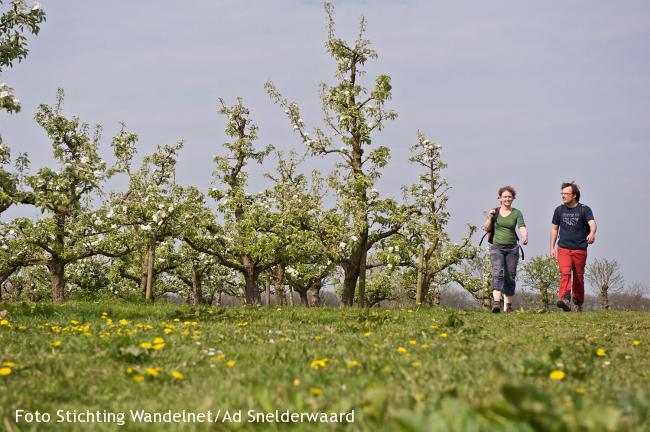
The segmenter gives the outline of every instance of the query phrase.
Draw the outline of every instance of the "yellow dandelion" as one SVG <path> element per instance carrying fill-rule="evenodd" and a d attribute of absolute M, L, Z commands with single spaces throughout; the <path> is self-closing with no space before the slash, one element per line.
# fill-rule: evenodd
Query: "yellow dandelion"
<path fill-rule="evenodd" d="M 109 314 L 106 312 L 102 312 L 101 316 L 102 314 L 102 316 L 106 316 Z"/>
<path fill-rule="evenodd" d="M 322 390 L 319 388 L 312 387 L 314 388 L 310 388 L 310 393 L 315 396 L 320 396 L 322 394 Z"/>
<path fill-rule="evenodd" d="M 400 346 L 400 347 L 397 348 L 397 351 L 400 353 L 407 353 L 408 350 L 405 348 Z"/>
<path fill-rule="evenodd" d="M 80 324 L 79 323 L 79 321 L 72 319 L 74 320 L 70 320 L 70 323 L 74 325 Z"/>
<path fill-rule="evenodd" d="M 178 318 L 176 318 L 172 321 L 176 322 L 180 322 L 180 319 Z"/>
<path fill-rule="evenodd" d="M 62 343 L 61 341 L 55 341 L 50 344 L 50 345 L 55 348 L 60 347 Z"/>
<path fill-rule="evenodd" d="M 318 335 L 316 336 L 314 336 L 314 340 L 319 341 L 322 339 L 322 336 Z"/>
<path fill-rule="evenodd" d="M 323 358 L 321 359 L 317 359 L 312 361 L 310 367 L 314 369 L 321 369 L 326 367 L 327 365 L 328 360 L 327 358 Z"/>
<path fill-rule="evenodd" d="M 586 388 L 582 387 L 577 387 L 575 390 L 576 393 L 579 394 L 585 394 L 586 392 Z"/>
<path fill-rule="evenodd" d="M 147 374 L 153 377 L 157 377 L 163 369 L 157 367 L 155 368 L 147 368 L 146 370 Z"/>
<path fill-rule="evenodd" d="M 564 371 L 560 370 L 554 370 L 549 374 L 549 378 L 552 380 L 554 380 L 558 381 L 562 380 L 566 377 L 566 373 Z"/>
<path fill-rule="evenodd" d="M 438 327 L 438 325 L 434 324 L 433 323 L 430 327 L 433 329 L 437 329 Z"/>
<path fill-rule="evenodd" d="M 442 338 L 447 337 L 448 337 L 448 334 L 446 333 L 441 333 L 440 332 L 439 337 L 444 337 Z"/>
<path fill-rule="evenodd" d="M 631 342 L 633 343 L 631 344 L 636 346 L 641 344 L 641 341 L 639 340 L 634 340 Z"/>
<path fill-rule="evenodd" d="M 131 367 L 129 367 L 128 369 L 127 367 L 127 372 L 128 374 L 132 374 L 134 371 L 135 370 Z"/>
<path fill-rule="evenodd" d="M 420 361 L 416 361 L 411 364 L 411 366 L 414 368 L 419 368 L 423 365 L 422 364 Z"/>
<path fill-rule="evenodd" d="M 154 344 L 152 347 L 153 350 L 160 350 L 164 348 L 165 347 L 165 343 L 156 343 L 158 344 Z"/>
<path fill-rule="evenodd" d="M 602 348 L 598 348 L 596 352 L 596 355 L 600 357 L 602 357 L 606 356 L 606 351 Z"/>
<path fill-rule="evenodd" d="M 180 333 L 183 335 L 189 335 L 189 330 L 185 329 L 187 330 L 182 330 Z"/>
<path fill-rule="evenodd" d="M 415 340 L 409 340 L 408 342 L 409 344 L 414 346 L 417 345 L 417 341 Z"/>
<path fill-rule="evenodd" d="M 165 340 L 164 339 L 160 337 L 157 337 L 153 339 L 153 343 L 156 344 L 165 343 Z"/>
<path fill-rule="evenodd" d="M 231 368 L 235 366 L 236 362 L 233 360 L 229 360 L 226 362 L 226 366 Z"/>
<path fill-rule="evenodd" d="M 429 345 L 427 344 L 422 344 L 421 347 L 421 349 L 428 349 L 429 347 Z"/>
<path fill-rule="evenodd" d="M 349 362 L 347 366 L 348 368 L 352 368 L 361 366 L 361 364 L 360 362 L 356 360 L 353 360 Z"/>
<path fill-rule="evenodd" d="M 167 334 L 172 333 L 173 330 L 170 328 L 166 328 L 162 331 Z"/>
<path fill-rule="evenodd" d="M 425 398 L 425 394 L 421 392 L 416 392 L 414 396 L 416 400 L 420 402 L 424 400 Z"/>
<path fill-rule="evenodd" d="M 294 386 L 298 386 L 302 383 L 301 382 L 300 380 L 296 378 L 296 380 L 295 378 L 292 383 Z"/>
<path fill-rule="evenodd" d="M 144 376 L 140 375 L 135 375 L 133 378 L 134 381 L 138 382 L 142 382 L 144 380 Z"/>
<path fill-rule="evenodd" d="M 243 327 L 248 326 L 249 323 L 246 321 L 242 322 L 237 323 L 238 328 L 239 327 Z"/>
<path fill-rule="evenodd" d="M 9 367 L 14 367 L 17 365 L 13 362 L 9 361 L 6 361 L 2 363 L 2 366 Z"/>
<path fill-rule="evenodd" d="M 172 371 L 171 374 L 172 378 L 177 379 L 175 380 L 180 380 L 184 379 L 184 376 L 181 372 L 177 371 Z"/>
<path fill-rule="evenodd" d="M 122 319 L 120 320 L 119 321 L 120 325 L 124 326 L 128 325 L 128 321 L 126 319 Z"/>
<path fill-rule="evenodd" d="M 142 348 L 146 349 L 150 349 L 152 348 L 152 344 L 149 342 L 144 342 L 139 345 Z"/>
<path fill-rule="evenodd" d="M 363 334 L 364 337 L 368 337 L 372 335 L 372 332 L 370 331 L 368 331 L 364 333 Z"/>
<path fill-rule="evenodd" d="M 5 319 L 1 319 L 3 320 L 0 320 L 0 325 L 3 326 L 9 326 L 9 321 Z"/>
<path fill-rule="evenodd" d="M 4 367 L 0 368 L 0 376 L 7 376 L 11 374 L 12 373 L 12 369 L 8 367 Z"/>

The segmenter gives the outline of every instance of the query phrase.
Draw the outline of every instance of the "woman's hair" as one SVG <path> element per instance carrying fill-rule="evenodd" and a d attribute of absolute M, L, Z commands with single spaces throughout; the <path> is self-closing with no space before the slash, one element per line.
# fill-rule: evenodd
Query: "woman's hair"
<path fill-rule="evenodd" d="M 571 187 L 572 191 L 576 198 L 576 202 L 580 202 L 580 190 L 578 186 L 575 182 L 564 182 L 566 183 L 562 183 L 561 188 L 562 189 L 569 187 Z"/>
<path fill-rule="evenodd" d="M 503 186 L 498 189 L 498 196 L 501 197 L 502 193 L 506 191 L 510 192 L 512 195 L 514 200 L 516 197 L 516 192 L 514 188 L 512 186 L 506 185 L 507 186 Z"/>

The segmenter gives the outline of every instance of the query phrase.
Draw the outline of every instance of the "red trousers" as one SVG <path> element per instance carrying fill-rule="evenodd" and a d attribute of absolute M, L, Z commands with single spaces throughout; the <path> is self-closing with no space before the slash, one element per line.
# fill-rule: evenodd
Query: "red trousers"
<path fill-rule="evenodd" d="M 587 250 L 579 249 L 571 250 L 558 247 L 557 252 L 557 259 L 561 276 L 559 291 L 559 297 L 565 299 L 573 299 L 574 304 L 582 305 L 584 301 L 584 279 L 585 267 L 587 256 Z"/>

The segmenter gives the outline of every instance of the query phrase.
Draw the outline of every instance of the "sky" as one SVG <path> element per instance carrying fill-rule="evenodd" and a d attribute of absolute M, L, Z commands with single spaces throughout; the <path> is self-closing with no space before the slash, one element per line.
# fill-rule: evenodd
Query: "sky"
<path fill-rule="evenodd" d="M 409 1 L 334 1 L 337 38 L 356 39 L 360 16 L 367 17 L 367 36 L 380 57 L 366 65 L 365 85 L 370 87 L 376 75 L 384 72 L 392 77 L 393 97 L 388 106 L 400 115 L 373 138 L 373 144 L 391 147 L 391 161 L 384 171 L 379 188 L 384 195 L 400 196 L 400 186 L 417 181 L 417 174 L 408 161 L 410 146 L 415 143 L 418 129 L 442 147 L 442 155 L 449 168 L 443 172 L 450 184 L 451 237 L 460 241 L 467 223 L 481 225 L 485 211 L 498 205 L 497 188 L 508 183 L 518 191 L 514 206 L 522 210 L 530 233 L 526 257 L 548 253 L 550 223 L 554 208 L 560 204 L 560 183 L 575 180 L 581 187 L 583 203 L 591 207 L 599 227 L 595 244 L 589 247 L 589 258 L 617 259 L 626 281 L 650 284 L 648 260 L 650 208 L 650 3 L 645 0 L 612 1 L 578 0 L 539 2 L 513 0 Z M 334 83 L 335 64 L 325 51 L 326 19 L 322 2 L 309 0 L 241 1 L 125 1 L 98 2 L 42 0 L 47 17 L 38 36 L 29 38 L 30 53 L 26 60 L 3 72 L 0 80 L 12 86 L 23 107 L 19 114 L 0 113 L 0 132 L 14 155 L 28 151 L 33 170 L 52 163 L 51 144 L 33 117 L 40 103 L 53 104 L 57 87 L 65 88 L 65 112 L 86 122 L 103 126 L 103 154 L 110 155 L 110 139 L 120 130 L 120 121 L 140 136 L 140 154 L 149 153 L 158 145 L 185 141 L 178 168 L 178 182 L 206 189 L 210 186 L 214 155 L 223 153 L 225 119 L 217 114 L 220 96 L 229 105 L 241 96 L 259 127 L 259 147 L 271 144 L 282 150 L 304 149 L 280 107 L 273 104 L 262 86 L 271 79 L 286 98 L 299 104 L 307 127 L 322 125 L 318 89 L 319 83 Z M 273 158 L 262 166 L 252 166 L 251 191 L 264 187 L 263 172 L 273 170 Z M 313 158 L 307 165 L 329 172 L 333 159 Z M 2 215 L 7 219 L 26 210 L 15 208 Z"/>

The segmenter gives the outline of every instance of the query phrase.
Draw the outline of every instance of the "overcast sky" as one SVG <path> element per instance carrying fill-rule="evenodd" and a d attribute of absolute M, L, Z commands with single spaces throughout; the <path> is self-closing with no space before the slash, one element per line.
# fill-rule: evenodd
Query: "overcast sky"
<path fill-rule="evenodd" d="M 650 210 L 650 4 L 647 0 L 605 1 L 390 1 L 334 1 L 338 37 L 356 38 L 360 15 L 367 17 L 367 35 L 380 57 L 367 65 L 369 87 L 378 72 L 392 76 L 394 98 L 389 104 L 400 116 L 375 137 L 375 144 L 390 146 L 393 156 L 380 183 L 382 192 L 398 196 L 400 186 L 417 180 L 406 159 L 418 129 L 442 146 L 450 192 L 451 234 L 459 240 L 467 223 L 481 224 L 483 211 L 498 205 L 496 189 L 506 183 L 518 190 L 514 206 L 523 211 L 530 233 L 527 257 L 547 253 L 551 215 L 560 201 L 560 182 L 573 179 L 582 187 L 582 202 L 592 207 L 599 228 L 596 243 L 589 248 L 589 258 L 618 259 L 627 282 L 650 282 L 648 259 Z M 104 154 L 108 156 L 110 140 L 123 120 L 140 138 L 140 153 L 150 152 L 158 144 L 186 141 L 179 167 L 179 181 L 206 189 L 210 184 L 213 155 L 222 151 L 224 120 L 217 115 L 218 97 L 230 104 L 240 95 L 260 128 L 259 146 L 272 144 L 281 149 L 302 148 L 280 107 L 273 105 L 262 86 L 271 79 L 288 99 L 299 102 L 306 125 L 320 125 L 319 82 L 334 83 L 335 64 L 325 52 L 326 20 L 321 1 L 132 1 L 42 0 L 47 19 L 36 38 L 30 38 L 30 56 L 1 77 L 22 101 L 22 112 L 16 115 L 0 114 L 0 130 L 13 155 L 27 150 L 34 170 L 52 161 L 50 143 L 33 118 L 39 103 L 53 104 L 57 86 L 66 90 L 65 112 L 104 126 Z M 260 174 L 253 176 L 252 190 L 262 188 Z M 272 159 L 256 171 L 272 170 Z M 326 172 L 330 165 L 314 159 Z M 15 208 L 2 217 L 15 215 Z"/>

